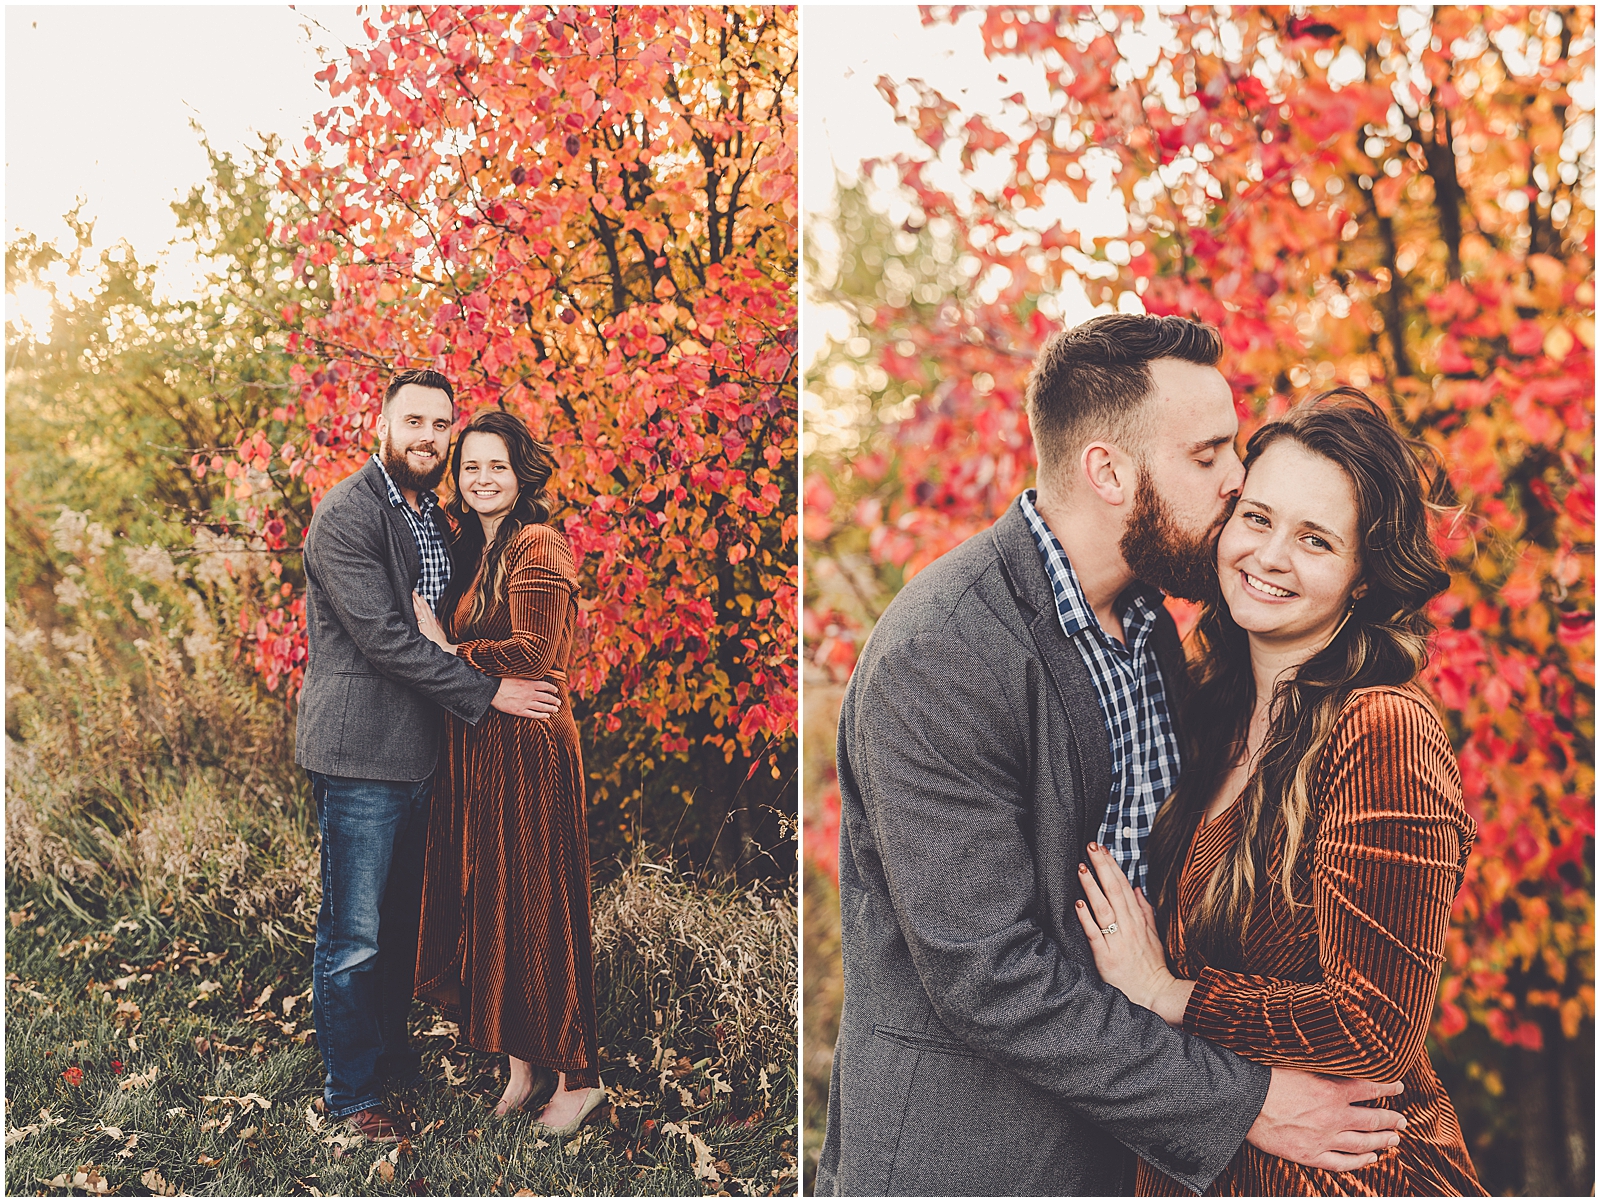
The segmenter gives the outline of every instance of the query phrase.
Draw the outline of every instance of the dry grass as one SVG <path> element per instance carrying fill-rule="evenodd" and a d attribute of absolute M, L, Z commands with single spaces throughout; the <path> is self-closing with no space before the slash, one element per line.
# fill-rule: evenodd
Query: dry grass
<path fill-rule="evenodd" d="M 596 894 L 592 924 L 596 950 L 596 991 L 612 1005 L 651 1014 L 653 1026 L 664 1030 L 709 1033 L 716 1057 L 735 1078 L 792 1076 L 798 1012 L 796 923 L 794 897 L 755 885 L 743 891 L 704 888 L 673 874 L 669 868 L 640 860 Z"/>
<path fill-rule="evenodd" d="M 212 614 L 237 610 L 244 584 L 218 571 L 182 573 L 147 552 L 118 558 L 80 537 L 80 557 L 50 627 L 13 605 L 7 620 L 6 866 L 13 925 L 7 968 L 31 979 L 19 1000 L 39 1009 L 40 1031 L 11 1040 L 7 1096 L 32 1111 L 65 1100 L 57 1059 L 73 1029 L 104 1022 L 94 991 L 98 977 L 129 972 L 116 955 L 154 960 L 161 948 L 204 945 L 227 970 L 217 1022 L 242 1026 L 258 1016 L 240 1008 L 264 986 L 299 994 L 309 986 L 311 940 L 319 898 L 315 817 L 303 775 L 294 767 L 290 713 L 230 660 Z M 593 927 L 602 1065 L 616 1104 L 606 1142 L 576 1155 L 513 1143 L 531 1181 L 548 1192 L 793 1192 L 796 1186 L 797 901 L 792 887 L 705 885 L 640 857 L 594 891 Z M 450 1043 L 451 1053 L 478 1086 L 436 1083 L 469 1138 L 426 1171 L 469 1192 L 498 1192 L 506 1149 L 487 1155 L 472 1128 L 477 1086 L 495 1090 L 493 1062 Z M 298 1040 L 245 1057 L 279 1093 L 315 1093 L 315 1049 Z M 282 1193 L 281 1162 L 248 1158 L 222 1178 L 194 1174 L 191 1156 L 185 1184 L 240 1193 Z M 151 989 L 143 1005 L 143 1032 L 188 1030 L 198 1015 L 189 992 Z M 53 979 L 69 965 L 46 947 L 91 945 L 110 959 L 83 979 Z M 350 1192 L 401 1192 L 404 1181 L 389 1185 L 324 1164 L 322 1181 Z M 142 1155 L 106 1170 L 119 1187 L 135 1183 Z M 132 930 L 147 947 L 115 953 Z M 195 1107 L 175 1077 L 169 1099 Z M 119 1082 L 108 1081 L 105 1097 L 118 1099 Z M 151 1159 L 173 1181 L 171 1161 Z M 30 1183 L 7 1176 L 8 1193 Z"/>

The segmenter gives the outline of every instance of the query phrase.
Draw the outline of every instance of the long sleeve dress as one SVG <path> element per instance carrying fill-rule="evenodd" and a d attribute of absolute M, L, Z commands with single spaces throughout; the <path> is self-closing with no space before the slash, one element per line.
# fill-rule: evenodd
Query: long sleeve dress
<path fill-rule="evenodd" d="M 1182 1028 L 1259 1063 L 1344 1077 L 1403 1082 L 1404 1093 L 1378 1104 L 1398 1106 L 1408 1121 L 1399 1143 L 1367 1168 L 1344 1174 L 1310 1169 L 1243 1145 L 1208 1192 L 1225 1196 L 1311 1196 L 1482 1195 L 1454 1109 L 1423 1048 L 1440 981 L 1451 910 L 1477 830 L 1463 806 L 1461 776 L 1447 736 L 1424 693 L 1409 687 L 1364 690 L 1352 696 L 1338 717 L 1313 780 L 1314 843 L 1297 857 L 1294 897 L 1302 904 L 1290 915 L 1275 878 L 1258 885 L 1235 972 L 1209 966 L 1185 941 L 1184 917 L 1201 899 L 1208 879 L 1240 835 L 1238 804 L 1197 830 L 1180 877 L 1178 903 L 1167 939 L 1180 976 L 1196 980 Z M 1135 1186 L 1138 1195 L 1183 1196 L 1190 1191 L 1142 1161 Z"/>
<path fill-rule="evenodd" d="M 582 755 L 565 682 L 577 616 L 574 558 L 564 537 L 550 526 L 531 525 L 518 532 L 506 553 L 506 587 L 471 630 L 462 631 L 472 590 L 445 620 L 461 641 L 456 654 L 489 676 L 552 680 L 561 690 L 562 709 L 546 720 L 510 716 L 493 709 L 474 727 L 448 713 L 430 813 L 416 984 L 416 996 L 436 1002 L 459 1021 L 464 1040 L 479 1051 L 500 1052 L 567 1074 L 568 1089 L 598 1085 L 590 926 L 590 884 Z"/>

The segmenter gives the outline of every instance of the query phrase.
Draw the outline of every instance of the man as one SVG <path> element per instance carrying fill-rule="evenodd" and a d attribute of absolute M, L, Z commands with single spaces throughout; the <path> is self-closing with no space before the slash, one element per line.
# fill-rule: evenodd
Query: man
<path fill-rule="evenodd" d="M 317 925 L 313 971 L 313 1013 L 325 1068 L 324 1099 L 328 1112 L 372 1140 L 392 1142 L 400 1134 L 377 1093 L 382 1082 L 413 1083 L 419 1071 L 407 1027 L 417 949 L 422 868 L 441 707 L 476 725 L 490 708 L 526 717 L 545 717 L 559 709 L 558 691 L 549 682 L 491 678 L 441 650 L 418 631 L 411 593 L 436 603 L 451 578 L 447 525 L 432 490 L 443 476 L 454 413 L 453 388 L 440 372 L 408 369 L 389 381 L 377 427 L 381 450 L 359 472 L 331 488 L 316 508 L 304 548 L 309 656 L 297 722 L 296 761 L 310 776 L 320 824 L 322 896 Z"/>
<path fill-rule="evenodd" d="M 1254 1064 L 1171 1027 L 1100 981 L 1074 910 L 1088 841 L 1103 843 L 1142 884 L 1144 838 L 1179 769 L 1174 714 L 1186 680 L 1176 629 L 1150 584 L 1192 597 L 1213 572 L 1213 540 L 1242 482 L 1231 391 L 1215 367 L 1222 345 L 1214 329 L 1181 319 L 1113 314 L 1053 337 L 1038 357 L 1027 394 L 1039 479 L 996 524 L 921 571 L 890 604 L 867 643 L 842 705 L 837 760 L 842 799 L 840 867 L 844 1001 L 816 1192 L 843 1195 L 1105 1195 L 1128 1190 L 1134 1151 L 1193 1190 L 1203 1191 L 1246 1139 L 1270 1154 L 1339 1171 L 1394 1143 L 1398 1113 L 1350 1103 L 1398 1092 L 1398 1086 L 1339 1081 Z"/>

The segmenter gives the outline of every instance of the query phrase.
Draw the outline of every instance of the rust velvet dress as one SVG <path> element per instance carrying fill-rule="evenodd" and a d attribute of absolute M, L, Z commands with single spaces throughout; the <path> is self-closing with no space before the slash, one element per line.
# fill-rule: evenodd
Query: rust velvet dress
<path fill-rule="evenodd" d="M 582 758 L 565 679 L 575 629 L 577 581 L 573 557 L 565 538 L 549 526 L 531 525 L 518 532 L 506 553 L 506 586 L 472 629 L 464 630 L 472 589 L 444 622 L 460 641 L 457 654 L 489 676 L 552 680 L 561 690 L 562 708 L 548 720 L 513 717 L 491 709 L 476 728 L 448 713 L 431 807 L 415 994 L 440 1005 L 460 1023 L 463 1039 L 479 1051 L 500 1052 L 567 1075 L 567 1088 L 598 1086 L 596 1023 L 592 982 L 589 865 Z"/>
<path fill-rule="evenodd" d="M 1404 1093 L 1381 1104 L 1400 1107 L 1408 1122 L 1397 1148 L 1384 1151 L 1372 1166 L 1346 1174 L 1310 1169 L 1243 1145 L 1208 1192 L 1228 1196 L 1311 1196 L 1482 1195 L 1454 1110 L 1423 1048 L 1443 966 L 1446 932 L 1476 828 L 1463 807 L 1460 773 L 1445 732 L 1424 693 L 1410 687 L 1364 690 L 1352 696 L 1336 720 L 1312 783 L 1315 830 L 1296 861 L 1294 916 L 1290 917 L 1276 880 L 1259 883 L 1234 972 L 1209 966 L 1184 940 L 1184 915 L 1194 909 L 1210 875 L 1239 836 L 1241 807 L 1234 805 L 1197 830 L 1180 878 L 1177 911 L 1167 936 L 1179 976 L 1196 980 L 1182 1028 L 1259 1063 L 1345 1077 L 1403 1081 Z M 1135 1191 L 1141 1195 L 1188 1195 L 1184 1187 L 1141 1161 Z"/>

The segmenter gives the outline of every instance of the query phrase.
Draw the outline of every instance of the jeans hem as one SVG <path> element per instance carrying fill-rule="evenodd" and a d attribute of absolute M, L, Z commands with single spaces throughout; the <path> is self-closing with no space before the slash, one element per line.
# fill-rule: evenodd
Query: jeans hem
<path fill-rule="evenodd" d="M 343 1119 L 361 1111 L 376 1108 L 380 1106 L 382 1100 L 374 1095 L 368 1100 L 355 1105 L 351 1105 L 335 1110 L 330 1110 L 330 1116 L 335 1120 Z"/>

